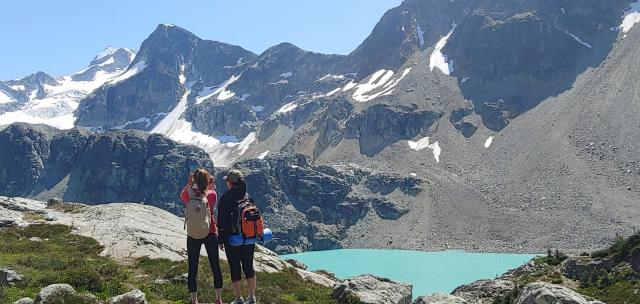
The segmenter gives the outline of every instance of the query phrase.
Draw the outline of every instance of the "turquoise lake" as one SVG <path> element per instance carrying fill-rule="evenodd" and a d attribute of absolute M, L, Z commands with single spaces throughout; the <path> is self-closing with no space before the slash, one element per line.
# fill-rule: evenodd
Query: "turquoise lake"
<path fill-rule="evenodd" d="M 467 284 L 479 279 L 490 279 L 502 274 L 508 270 L 515 268 L 526 263 L 537 255 L 513 254 L 476 253 L 460 251 L 424 252 L 418 251 L 370 249 L 345 249 L 341 250 L 318 251 L 295 254 L 283 255 L 285 259 L 295 259 L 304 263 L 312 270 L 322 269 L 335 273 L 338 278 L 342 279 L 361 274 L 371 274 L 389 278 L 396 281 L 409 283 L 413 284 L 413 297 L 417 297 L 435 292 L 451 292 L 455 288 L 463 284 Z"/>

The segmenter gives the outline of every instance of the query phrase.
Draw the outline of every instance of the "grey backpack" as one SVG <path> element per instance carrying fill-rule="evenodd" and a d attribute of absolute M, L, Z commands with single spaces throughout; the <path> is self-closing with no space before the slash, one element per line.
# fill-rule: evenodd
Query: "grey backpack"
<path fill-rule="evenodd" d="M 211 213 L 206 195 L 200 196 L 196 196 L 193 190 L 189 189 L 189 195 L 190 199 L 186 205 L 185 212 L 185 224 L 188 236 L 195 239 L 203 239 L 209 236 L 211 224 Z"/>

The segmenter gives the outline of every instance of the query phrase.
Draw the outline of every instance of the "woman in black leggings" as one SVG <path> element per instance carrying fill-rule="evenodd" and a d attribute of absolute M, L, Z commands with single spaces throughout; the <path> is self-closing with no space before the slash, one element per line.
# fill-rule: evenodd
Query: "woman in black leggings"
<path fill-rule="evenodd" d="M 233 221 L 234 215 L 237 211 L 239 200 L 243 199 L 247 194 L 247 185 L 241 172 L 236 170 L 231 170 L 224 178 L 229 189 L 221 198 L 218 207 L 218 219 L 220 239 L 220 248 L 225 251 L 230 268 L 232 284 L 236 299 L 233 304 L 241 304 L 245 303 L 241 295 L 241 274 L 244 272 L 249 291 L 247 304 L 257 304 L 255 295 L 257 283 L 253 265 L 255 245 L 233 246 L 229 246 L 229 238 L 234 232 L 234 225 L 237 225 Z"/>
<path fill-rule="evenodd" d="M 191 297 L 192 304 L 198 304 L 197 289 L 197 274 L 201 248 L 203 244 L 206 250 L 213 275 L 216 298 L 215 304 L 222 304 L 221 295 L 221 291 L 223 284 L 223 279 L 219 263 L 219 259 L 217 229 L 214 219 L 213 210 L 217 197 L 213 184 L 213 179 L 206 169 L 199 169 L 189 176 L 187 184 L 180 193 L 181 200 L 187 205 L 193 196 L 205 198 L 206 197 L 209 207 L 211 222 L 208 236 L 202 239 L 195 239 L 189 236 L 187 237 L 188 273 L 188 287 Z"/>

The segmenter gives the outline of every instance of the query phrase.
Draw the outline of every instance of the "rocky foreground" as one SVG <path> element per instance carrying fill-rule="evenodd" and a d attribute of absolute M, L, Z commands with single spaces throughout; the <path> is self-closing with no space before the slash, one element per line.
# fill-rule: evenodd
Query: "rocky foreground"
<path fill-rule="evenodd" d="M 470 303 L 489 304 L 493 303 L 542 304 L 548 303 L 581 304 L 597 304 L 596 297 L 609 303 L 640 303 L 640 282 L 640 235 L 636 235 L 628 240 L 619 240 L 613 248 L 590 255 L 570 258 L 558 253 L 534 260 L 493 280 L 482 280 L 458 288 L 451 294 L 434 294 L 413 299 L 412 286 L 371 275 L 364 275 L 340 281 L 328 273 L 307 271 L 304 265 L 295 261 L 284 261 L 267 249 L 260 247 L 256 255 L 256 268 L 263 274 L 294 274 L 294 281 L 305 282 L 300 288 L 324 294 L 325 298 L 320 299 L 299 297 L 290 300 L 263 298 L 261 303 L 335 303 L 346 304 L 355 303 L 378 304 Z M 167 261 L 185 261 L 183 221 L 178 217 L 155 207 L 136 204 L 113 204 L 90 206 L 52 201 L 48 203 L 19 198 L 0 197 L 0 233 L 35 225 L 50 224 L 52 228 L 70 226 L 72 234 L 95 239 L 101 247 L 98 255 L 125 265 L 140 263 L 140 259 L 157 259 Z M 19 300 L 14 303 L 64 303 L 59 299 L 73 299 L 74 303 L 155 303 L 158 299 L 150 300 L 141 289 L 156 291 L 141 282 L 141 286 L 127 286 L 129 292 L 107 298 L 87 293 L 85 289 L 67 284 L 51 284 L 43 288 L 33 297 Z M 0 286 L 16 287 L 31 274 L 23 274 L 12 269 L 12 259 L 0 255 Z M 175 286 L 180 290 L 184 274 L 168 278 L 149 278 L 158 286 L 178 282 Z M 18 235 L 16 242 L 23 241 L 37 247 L 47 245 L 48 239 L 33 236 L 24 241 L 25 235 Z M 273 292 L 284 292 L 285 286 L 275 285 Z M 185 271 L 172 266 L 169 272 Z M 166 300 L 159 303 L 175 303 L 177 300 Z M 56 257 L 43 257 L 52 260 Z"/>

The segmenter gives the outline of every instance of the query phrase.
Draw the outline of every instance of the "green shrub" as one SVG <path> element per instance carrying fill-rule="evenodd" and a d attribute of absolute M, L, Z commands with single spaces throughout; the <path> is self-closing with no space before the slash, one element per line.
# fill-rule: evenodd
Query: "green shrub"
<path fill-rule="evenodd" d="M 538 257 L 533 261 L 539 264 L 541 263 L 553 266 L 556 266 L 560 264 L 568 258 L 568 256 L 557 249 L 556 248 L 554 252 L 549 248 L 547 251 L 547 255 L 543 257 Z"/>
<path fill-rule="evenodd" d="M 494 298 L 492 304 L 512 304 L 516 301 L 519 294 L 519 288 L 517 284 L 515 284 L 515 288 L 509 291 Z"/>
<path fill-rule="evenodd" d="M 187 288 L 183 282 L 176 282 L 172 279 L 187 271 L 187 262 L 161 259 L 139 258 L 123 266 L 108 258 L 99 256 L 103 248 L 95 240 L 74 234 L 70 227 L 59 225 L 33 225 L 23 228 L 12 228 L 0 231 L 0 264 L 13 269 L 25 277 L 17 286 L 0 287 L 0 303 L 11 303 L 23 297 L 34 298 L 43 286 L 58 283 L 66 283 L 74 287 L 79 293 L 88 292 L 103 300 L 129 291 L 134 288 L 144 291 L 150 303 L 190 303 Z M 277 273 L 258 273 L 258 299 L 260 303 L 269 304 L 283 303 L 336 304 L 335 300 L 330 297 L 331 289 L 303 280 L 293 268 Z M 202 302 L 214 302 L 213 280 L 207 259 L 202 256 L 198 275 L 199 295 Z M 227 263 L 221 260 L 221 265 L 225 282 L 223 290 L 224 299 L 232 299 L 232 292 L 229 280 L 229 272 Z M 59 303 L 84 304 L 93 302 L 81 296 L 59 299 Z M 42 242 L 29 241 L 30 237 L 40 237 Z M 359 302 L 349 302 L 355 304 Z"/>
<path fill-rule="evenodd" d="M 619 261 L 628 259 L 638 250 L 640 250 L 640 232 L 636 232 L 636 233 L 629 237 L 625 239 L 620 236 L 616 236 L 614 243 L 607 249 L 594 252 L 591 256 L 594 258 L 600 258 L 611 257 Z"/>

